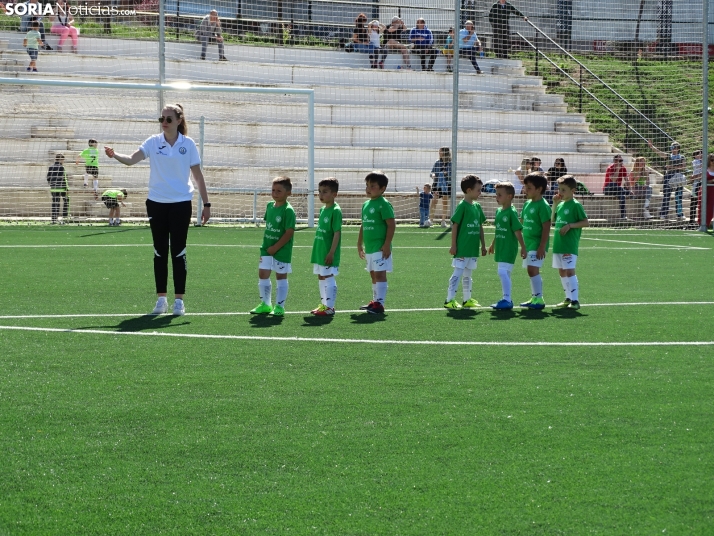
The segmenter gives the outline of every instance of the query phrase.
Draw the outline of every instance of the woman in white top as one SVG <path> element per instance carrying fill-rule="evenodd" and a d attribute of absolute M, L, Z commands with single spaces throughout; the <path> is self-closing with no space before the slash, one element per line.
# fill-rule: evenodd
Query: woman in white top
<path fill-rule="evenodd" d="M 186 241 L 192 213 L 193 184 L 191 180 L 192 175 L 204 203 L 201 219 L 205 224 L 210 217 L 210 207 L 199 155 L 194 141 L 186 136 L 188 129 L 182 105 L 175 104 L 165 106 L 159 119 L 163 132 L 149 138 L 131 155 L 118 154 L 110 147 L 105 146 L 105 155 L 129 166 L 150 158 L 149 192 L 146 204 L 154 247 L 154 271 L 158 300 L 152 314 L 168 313 L 167 292 L 169 246 L 171 251 L 175 297 L 173 315 L 185 314 L 183 299 L 187 272 L 186 267 Z"/>
<path fill-rule="evenodd" d="M 72 41 L 72 52 L 77 53 L 79 29 L 74 26 L 74 17 L 69 13 L 69 9 L 66 1 L 61 0 L 57 2 L 55 17 L 51 29 L 51 33 L 60 35 L 57 51 L 62 52 L 62 46 L 69 35 Z"/>

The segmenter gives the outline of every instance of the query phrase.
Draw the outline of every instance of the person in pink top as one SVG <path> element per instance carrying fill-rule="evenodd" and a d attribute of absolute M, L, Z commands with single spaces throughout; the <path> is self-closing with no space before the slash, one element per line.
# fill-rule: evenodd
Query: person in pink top
<path fill-rule="evenodd" d="M 603 192 L 606 195 L 610 195 L 619 197 L 621 215 L 621 219 L 627 220 L 625 201 L 626 197 L 632 195 L 629 187 L 630 183 L 629 174 L 623 163 L 622 155 L 616 154 L 613 159 L 613 163 L 609 165 L 606 171 Z"/>
<path fill-rule="evenodd" d="M 67 38 L 70 37 L 72 42 L 72 52 L 77 53 L 79 29 L 74 26 L 74 18 L 69 12 L 68 6 L 66 0 L 59 0 L 56 5 L 56 11 L 54 20 L 51 29 L 51 33 L 60 35 L 57 51 L 62 52 L 62 47 Z"/>

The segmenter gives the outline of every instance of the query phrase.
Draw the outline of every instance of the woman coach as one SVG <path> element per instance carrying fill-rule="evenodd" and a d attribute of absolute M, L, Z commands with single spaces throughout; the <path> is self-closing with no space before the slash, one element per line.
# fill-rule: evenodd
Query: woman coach
<path fill-rule="evenodd" d="M 133 165 L 147 158 L 151 159 L 148 197 L 146 204 L 154 247 L 154 271 L 158 300 L 152 314 L 168 313 L 167 292 L 169 244 L 171 252 L 175 295 L 173 314 L 181 316 L 185 313 L 183 300 L 187 272 L 186 257 L 186 241 L 192 213 L 193 184 L 191 180 L 192 175 L 204 203 L 201 219 L 204 224 L 210 217 L 210 205 L 204 179 L 200 165 L 200 158 L 194 141 L 186 136 L 188 129 L 182 105 L 175 104 L 165 106 L 159 119 L 163 133 L 149 137 L 131 156 L 116 153 L 113 148 L 105 146 L 106 155 L 128 166 Z"/>

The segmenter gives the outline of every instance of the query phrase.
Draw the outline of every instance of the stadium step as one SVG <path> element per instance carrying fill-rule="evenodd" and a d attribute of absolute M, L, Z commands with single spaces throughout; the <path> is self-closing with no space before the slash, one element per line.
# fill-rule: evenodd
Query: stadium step
<path fill-rule="evenodd" d="M 10 44 L 10 40 L 6 38 L 0 38 L 0 51 L 8 50 Z"/>
<path fill-rule="evenodd" d="M 30 129 L 30 136 L 33 138 L 50 138 L 54 139 L 69 138 L 74 138 L 74 129 L 68 127 L 46 126 L 32 126 Z"/>
<path fill-rule="evenodd" d="M 582 121 L 573 121 L 570 120 L 566 121 L 555 121 L 554 126 L 556 132 L 571 133 L 585 133 L 589 132 L 590 123 Z"/>

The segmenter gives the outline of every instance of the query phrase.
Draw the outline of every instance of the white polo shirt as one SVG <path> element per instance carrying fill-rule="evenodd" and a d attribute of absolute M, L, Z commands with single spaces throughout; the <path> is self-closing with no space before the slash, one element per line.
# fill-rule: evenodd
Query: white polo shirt
<path fill-rule="evenodd" d="M 172 203 L 192 200 L 194 188 L 191 178 L 191 167 L 200 164 L 200 157 L 194 141 L 180 133 L 173 146 L 167 143 L 163 133 L 148 138 L 139 148 L 146 158 L 150 158 L 150 171 L 148 199 L 159 203 Z"/>

